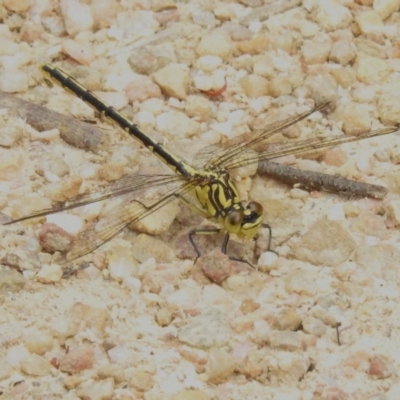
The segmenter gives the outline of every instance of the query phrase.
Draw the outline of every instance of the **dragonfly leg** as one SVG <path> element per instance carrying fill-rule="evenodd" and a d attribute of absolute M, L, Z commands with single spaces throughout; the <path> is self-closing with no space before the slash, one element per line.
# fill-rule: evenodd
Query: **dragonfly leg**
<path fill-rule="evenodd" d="M 271 249 L 272 235 L 272 230 L 270 225 L 265 223 L 264 223 L 260 226 L 263 228 L 268 229 L 269 233 L 269 235 L 267 251 L 272 252 L 279 256 L 279 254 L 275 251 Z"/>
<path fill-rule="evenodd" d="M 199 234 L 206 235 L 217 234 L 221 232 L 221 229 L 217 228 L 209 228 L 207 229 L 196 229 L 189 232 L 189 240 L 197 255 L 196 260 L 201 256 L 201 254 L 196 243 L 195 244 L 194 236 Z"/>
<path fill-rule="evenodd" d="M 193 247 L 197 254 L 197 256 L 196 261 L 201 255 L 201 254 L 194 240 L 194 236 L 198 234 L 217 234 L 221 232 L 221 229 L 215 228 L 211 228 L 207 229 L 200 229 L 192 230 L 189 234 L 189 239 Z M 221 247 L 221 251 L 223 254 L 227 254 L 227 247 L 230 237 L 229 233 L 226 233 Z M 251 268 L 255 268 L 251 263 L 244 259 L 228 255 L 229 259 L 231 260 L 240 262 L 248 264 Z"/>

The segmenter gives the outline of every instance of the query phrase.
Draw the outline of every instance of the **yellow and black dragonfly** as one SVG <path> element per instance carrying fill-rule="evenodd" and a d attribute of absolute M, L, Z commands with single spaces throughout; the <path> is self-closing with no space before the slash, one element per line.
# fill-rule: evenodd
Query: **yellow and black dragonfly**
<path fill-rule="evenodd" d="M 138 127 L 75 80 L 61 69 L 49 64 L 42 64 L 40 68 L 46 79 L 61 86 L 78 97 L 91 106 L 103 116 L 111 120 L 141 143 L 167 165 L 175 173 L 162 175 L 129 175 L 109 185 L 105 189 L 92 193 L 80 195 L 64 204 L 39 211 L 7 223 L 10 224 L 71 209 L 122 195 L 121 203 L 112 208 L 100 222 L 90 222 L 75 238 L 70 249 L 65 255 L 65 261 L 69 262 L 90 253 L 120 233 L 126 226 L 139 221 L 176 199 L 180 199 L 200 216 L 218 223 L 219 228 L 193 230 L 188 235 L 198 257 L 200 253 L 194 241 L 194 235 L 224 232 L 225 236 L 222 246 L 222 252 L 226 253 L 230 235 L 234 234 L 241 238 L 250 239 L 254 238 L 262 226 L 269 229 L 271 243 L 271 228 L 263 222 L 264 214 L 262 205 L 254 201 L 242 202 L 236 186 L 230 178 L 230 171 L 233 169 L 284 156 L 388 134 L 397 131 L 397 126 L 366 132 L 357 136 L 347 136 L 319 137 L 292 142 L 267 144 L 267 140 L 277 133 L 322 109 L 326 104 L 320 105 L 311 110 L 268 125 L 265 129 L 230 140 L 222 146 L 214 145 L 205 147 L 196 154 L 192 165 L 174 155 L 142 131 Z"/>

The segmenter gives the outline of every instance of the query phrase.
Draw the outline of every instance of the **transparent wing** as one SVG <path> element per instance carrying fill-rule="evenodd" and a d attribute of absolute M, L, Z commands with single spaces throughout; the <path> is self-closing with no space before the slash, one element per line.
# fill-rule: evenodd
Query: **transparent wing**
<path fill-rule="evenodd" d="M 54 205 L 50 208 L 43 209 L 6 223 L 3 225 L 7 225 L 38 217 L 44 216 L 72 209 L 82 206 L 111 198 L 129 193 L 139 197 L 141 193 L 151 188 L 155 188 L 166 185 L 170 188 L 172 184 L 175 187 L 185 181 L 185 179 L 178 175 L 138 175 L 128 175 L 109 185 L 105 188 L 98 191 L 76 196 L 65 203 L 61 203 Z"/>
<path fill-rule="evenodd" d="M 331 137 L 320 137 L 291 142 L 273 144 L 269 144 L 266 149 L 266 150 L 259 153 L 253 152 L 246 154 L 240 154 L 238 157 L 226 160 L 223 165 L 225 169 L 230 169 L 253 164 L 263 160 L 268 160 L 288 155 L 303 153 L 322 148 L 335 146 L 341 144 L 389 134 L 399 130 L 399 127 L 390 127 L 372 131 L 368 131 L 356 136 L 349 136 L 343 135 Z"/>
<path fill-rule="evenodd" d="M 253 154 L 262 143 L 277 133 L 306 118 L 312 114 L 326 107 L 330 103 L 325 103 L 318 106 L 313 109 L 286 119 L 269 124 L 264 129 L 253 132 L 243 134 L 228 141 L 222 145 L 217 145 L 207 146 L 199 151 L 194 158 L 194 166 L 198 168 L 201 167 L 206 169 L 214 166 L 223 169 L 230 169 L 232 164 L 247 158 L 247 154 Z"/>
<path fill-rule="evenodd" d="M 129 224 L 139 221 L 167 204 L 175 199 L 185 195 L 192 190 L 195 185 L 199 183 L 199 180 L 194 182 L 190 181 L 183 184 L 177 188 L 176 185 L 164 185 L 160 195 L 154 198 L 150 203 L 145 205 L 136 199 L 135 193 L 130 193 L 125 196 L 120 204 L 116 205 L 108 212 L 106 216 L 99 221 L 94 221 L 88 224 L 83 231 L 78 234 L 74 239 L 72 247 L 61 262 L 70 262 L 85 255 L 90 253 L 110 240 L 123 230 Z"/>
<path fill-rule="evenodd" d="M 371 131 L 367 131 L 356 136 L 349 136 L 319 137 L 302 140 L 280 143 L 265 143 L 266 140 L 282 130 L 306 118 L 313 113 L 322 109 L 327 105 L 327 103 L 318 106 L 311 110 L 301 114 L 271 124 L 261 131 L 246 133 L 237 137 L 221 145 L 216 145 L 208 146 L 200 150 L 196 155 L 194 161 L 195 166 L 205 165 L 205 169 L 214 166 L 219 168 L 228 170 L 239 167 L 253 164 L 263 160 L 267 160 L 288 155 L 303 153 L 320 148 L 331 147 L 337 145 L 392 133 L 400 129 L 397 127 L 392 127 Z"/>

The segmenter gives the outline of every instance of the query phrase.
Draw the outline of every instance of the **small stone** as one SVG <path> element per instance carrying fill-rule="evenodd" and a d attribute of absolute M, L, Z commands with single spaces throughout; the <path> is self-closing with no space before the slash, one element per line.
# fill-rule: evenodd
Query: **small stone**
<path fill-rule="evenodd" d="M 376 11 L 370 10 L 361 13 L 356 16 L 355 20 L 361 32 L 365 35 L 377 33 L 382 33 L 384 26 L 383 22 L 379 14 Z"/>
<path fill-rule="evenodd" d="M 66 232 L 72 235 L 76 235 L 82 230 L 84 225 L 82 219 L 77 216 L 70 214 L 64 214 L 60 213 L 56 214 L 50 215 L 46 217 L 48 223 L 57 225 L 61 229 Z"/>
<path fill-rule="evenodd" d="M 326 325 L 328 325 L 332 327 L 336 327 L 338 326 L 338 322 L 336 319 L 330 312 L 323 308 L 317 305 L 312 310 L 312 315 L 316 318 L 323 322 Z"/>
<path fill-rule="evenodd" d="M 131 82 L 126 86 L 125 91 L 130 104 L 136 101 L 142 102 L 148 99 L 155 98 L 161 98 L 162 94 L 159 86 L 154 83 L 149 77 L 142 75 L 140 79 L 136 79 Z"/>
<path fill-rule="evenodd" d="M 290 77 L 287 77 L 279 76 L 275 78 L 269 83 L 269 87 L 268 90 L 271 96 L 276 97 L 278 97 L 291 94 L 292 92 L 292 88 L 291 81 Z"/>
<path fill-rule="evenodd" d="M 45 159 L 41 161 L 36 170 L 37 173 L 43 176 L 50 172 L 60 178 L 66 175 L 71 171 L 67 163 L 60 157 L 53 154 L 49 154 Z"/>
<path fill-rule="evenodd" d="M 60 371 L 69 373 L 73 374 L 82 371 L 86 369 L 90 369 L 93 367 L 94 359 L 94 350 L 92 346 L 88 344 L 83 344 L 70 348 L 68 353 L 62 357 L 61 356 L 59 367 Z"/>
<path fill-rule="evenodd" d="M 170 309 L 175 310 L 191 310 L 195 309 L 200 300 L 201 293 L 197 287 L 185 287 L 174 292 L 167 297 L 167 302 Z M 168 284 L 173 284 L 173 280 L 169 280 Z"/>
<path fill-rule="evenodd" d="M 163 45 L 155 46 L 142 46 L 133 50 L 128 60 L 128 62 L 134 72 L 145 75 L 149 75 L 154 73 L 164 67 L 177 62 L 178 60 L 174 46 L 172 44 L 164 43 Z"/>
<path fill-rule="evenodd" d="M 325 73 L 309 76 L 305 79 L 305 85 L 310 91 L 313 98 L 318 104 L 327 102 L 336 101 L 337 97 L 337 84 L 333 76 L 328 74 Z"/>
<path fill-rule="evenodd" d="M 91 12 L 90 6 L 84 3 L 82 3 L 76 0 L 61 0 L 60 3 L 61 11 L 64 18 L 65 27 L 69 35 L 73 37 L 79 33 L 85 31 L 90 31 L 93 29 L 94 21 Z"/>
<path fill-rule="evenodd" d="M 42 357 L 36 354 L 29 354 L 28 356 L 21 360 L 20 366 L 22 371 L 28 375 L 35 376 L 45 376 L 49 374 L 51 369 L 51 365 L 49 361 Z"/>
<path fill-rule="evenodd" d="M 354 40 L 357 47 L 358 53 L 364 53 L 367 55 L 383 60 L 384 60 L 389 57 L 388 56 L 386 47 L 380 44 L 379 44 L 375 41 L 365 38 L 360 37 Z"/>
<path fill-rule="evenodd" d="M 24 331 L 24 343 L 26 347 L 30 352 L 35 354 L 42 355 L 53 348 L 53 337 L 47 332 L 42 330 L 32 329 L 28 329 Z"/>
<path fill-rule="evenodd" d="M 244 314 L 252 313 L 254 311 L 260 308 L 260 304 L 255 301 L 251 299 L 245 299 L 242 303 L 240 307 L 241 312 Z"/>
<path fill-rule="evenodd" d="M 118 3 L 114 0 L 93 0 L 88 4 L 90 4 L 91 12 L 94 22 L 94 28 L 100 30 L 105 28 L 109 28 L 116 19 L 119 11 Z"/>
<path fill-rule="evenodd" d="M 357 55 L 356 61 L 355 63 L 356 73 L 358 80 L 367 84 L 378 83 L 386 82 L 384 81 L 389 77 L 390 71 L 387 66 L 386 61 L 360 52 Z"/>
<path fill-rule="evenodd" d="M 200 390 L 195 389 L 193 390 L 183 390 L 179 392 L 172 396 L 170 400 L 212 400 L 211 397 L 204 392 Z"/>
<path fill-rule="evenodd" d="M 64 253 L 68 252 L 71 249 L 74 238 L 72 235 L 65 231 L 57 225 L 53 223 L 44 223 L 39 233 L 39 238 L 40 244 L 44 250 L 50 253 L 53 253 L 57 251 Z"/>
<path fill-rule="evenodd" d="M 332 45 L 328 42 L 317 42 L 309 40 L 306 40 L 303 45 L 301 49 L 304 60 L 308 65 L 313 64 L 322 64 L 326 62 L 330 53 Z"/>
<path fill-rule="evenodd" d="M 152 258 L 142 264 L 139 268 L 144 270 L 142 281 L 142 286 L 144 291 L 157 294 L 161 292 L 162 288 L 167 285 L 173 285 L 179 278 L 179 269 L 175 268 L 163 268 L 159 270 L 156 267 L 154 258 Z M 197 301 L 199 295 L 195 288 L 188 288 L 186 287 L 173 292 L 170 296 L 169 302 L 176 305 L 179 309 L 183 307 L 185 309 L 187 307 L 191 308 L 193 304 L 192 300 L 194 296 L 195 301 Z M 153 261 L 154 265 L 150 262 Z"/>
<path fill-rule="evenodd" d="M 374 87 L 367 85 L 357 85 L 354 89 L 352 93 L 353 100 L 359 103 L 364 103 L 369 104 L 375 101 L 376 93 L 376 91 Z M 379 96 L 379 100 L 383 96 Z M 379 113 L 379 108 L 378 111 Z"/>
<path fill-rule="evenodd" d="M 353 239 L 339 222 L 322 219 L 313 224 L 308 231 L 293 248 L 292 253 L 293 257 L 299 260 L 311 263 L 315 265 L 337 266 L 346 260 L 355 249 L 356 245 Z"/>
<path fill-rule="evenodd" d="M 5 358 L 1 357 L 0 358 L 0 381 L 2 381 L 8 379 L 14 372 L 14 371 L 11 365 L 7 362 Z"/>
<path fill-rule="evenodd" d="M 254 74 L 262 76 L 262 77 L 269 78 L 274 76 L 274 69 L 273 62 L 272 58 L 268 55 L 260 55 L 255 57 L 254 56 L 254 61 L 253 72 Z"/>
<path fill-rule="evenodd" d="M 201 39 L 199 44 L 196 49 L 197 53 L 201 56 L 212 55 L 217 56 L 224 60 L 228 59 L 233 51 L 233 46 L 231 41 L 228 35 L 224 33 L 220 32 L 213 31 L 213 32 L 205 34 Z"/>
<path fill-rule="evenodd" d="M 396 125 L 400 123 L 400 111 L 396 105 L 399 104 L 400 98 L 399 92 L 395 87 L 391 90 L 385 91 L 379 96 L 378 101 L 377 107 L 379 115 L 380 120 L 386 125 Z"/>
<path fill-rule="evenodd" d="M 213 384 L 220 384 L 226 381 L 233 373 L 236 367 L 236 364 L 233 359 L 231 355 L 227 353 L 224 349 L 218 348 L 212 348 L 209 352 L 208 357 L 207 370 L 207 374 L 208 378 L 207 381 Z"/>
<path fill-rule="evenodd" d="M 368 372 L 369 375 L 372 376 L 377 379 L 385 379 L 390 377 L 393 373 L 391 369 L 391 362 L 385 358 L 381 356 L 377 355 L 374 355 L 370 361 Z"/>
<path fill-rule="evenodd" d="M 323 157 L 324 162 L 328 165 L 337 166 L 337 167 L 341 166 L 347 162 L 349 158 L 348 157 L 346 153 L 340 148 L 338 147 L 334 147 L 336 148 L 328 149 Z"/>
<path fill-rule="evenodd" d="M 227 255 L 222 253 L 219 248 L 215 248 L 215 249 L 211 251 L 200 257 L 197 261 L 196 266 L 201 269 L 204 275 L 212 281 L 218 284 L 220 284 L 231 275 L 235 273 L 235 270 L 233 264 Z"/>
<path fill-rule="evenodd" d="M 303 330 L 308 333 L 318 336 L 322 336 L 326 331 L 326 327 L 322 321 L 316 318 L 309 316 L 308 316 L 304 318 L 302 322 Z"/>
<path fill-rule="evenodd" d="M 143 370 L 139 368 L 135 368 L 132 372 L 130 377 L 129 379 L 129 383 L 136 389 L 141 392 L 146 392 L 150 390 L 153 386 L 155 382 L 153 377 L 149 372 L 143 371 Z"/>
<path fill-rule="evenodd" d="M 56 282 L 59 282 L 62 278 L 63 272 L 61 266 L 57 264 L 52 264 L 50 265 L 44 265 L 39 272 L 36 277 L 37 280 L 42 283 L 48 284 Z"/>
<path fill-rule="evenodd" d="M 356 81 L 356 74 L 352 66 L 348 65 L 348 66 L 341 68 L 335 68 L 331 70 L 331 74 L 334 78 L 337 84 L 343 87 L 344 88 L 350 88 Z"/>
<path fill-rule="evenodd" d="M 205 28 L 212 28 L 216 26 L 218 22 L 217 21 L 213 13 L 210 11 L 194 10 L 191 14 L 194 23 Z"/>
<path fill-rule="evenodd" d="M 211 115 L 211 103 L 206 97 L 197 95 L 191 95 L 187 97 L 185 111 L 188 117 L 197 117 L 201 121 L 208 121 Z"/>
<path fill-rule="evenodd" d="M 262 271 L 263 272 L 268 272 L 270 271 L 278 268 L 278 260 L 279 256 L 275 253 L 271 251 L 264 251 L 260 256 L 258 260 L 257 265 L 258 269 Z"/>
<path fill-rule="evenodd" d="M 161 114 L 156 117 L 156 128 L 160 133 L 164 133 L 168 134 L 172 136 L 181 137 L 190 137 L 197 134 L 200 128 L 199 123 L 188 117 L 185 113 L 177 111 L 169 111 Z"/>
<path fill-rule="evenodd" d="M 0 128 L 0 146 L 7 147 L 11 147 L 16 144 L 16 142 L 20 140 L 21 139 L 23 135 L 23 131 L 21 126 L 15 125 L 7 125 L 5 126 Z"/>
<path fill-rule="evenodd" d="M 400 4 L 399 0 L 375 0 L 373 3 L 373 8 L 380 16 L 380 17 L 384 20 L 399 10 L 400 6 Z"/>
<path fill-rule="evenodd" d="M 329 56 L 329 60 L 333 62 L 338 63 L 344 66 L 347 65 L 353 61 L 356 55 L 355 49 L 347 39 L 341 39 L 334 43 Z"/>
<path fill-rule="evenodd" d="M 248 40 L 244 40 L 237 43 L 236 47 L 241 53 L 246 54 L 254 55 L 258 54 L 262 54 L 266 52 L 270 43 L 270 38 L 264 33 L 259 33 L 252 38 Z"/>
<path fill-rule="evenodd" d="M 164 93 L 169 96 L 175 97 L 182 100 L 186 99 L 188 91 L 190 80 L 189 72 L 186 66 L 178 64 L 170 64 L 154 73 L 153 77 L 156 82 L 161 88 Z"/>
<path fill-rule="evenodd" d="M 118 180 L 122 178 L 124 174 L 124 167 L 118 162 L 107 162 L 109 163 L 102 164 L 98 171 L 99 178 L 103 179 L 109 182 L 112 182 Z"/>
<path fill-rule="evenodd" d="M 137 275 L 138 271 L 138 265 L 131 252 L 128 248 L 123 247 L 119 247 L 114 249 L 108 259 L 108 268 L 110 272 L 111 277 L 116 280 L 122 280 L 129 277 Z"/>
<path fill-rule="evenodd" d="M 271 347 L 277 349 L 287 351 L 296 351 L 302 349 L 302 341 L 301 336 L 298 332 L 286 331 L 270 331 L 268 335 L 268 340 Z"/>
<path fill-rule="evenodd" d="M 161 240 L 157 239 L 145 234 L 140 234 L 133 240 L 132 245 L 132 252 L 136 260 L 140 262 L 145 262 L 150 258 L 154 258 L 160 263 L 168 263 L 174 260 L 175 256 L 172 248 Z"/>
<path fill-rule="evenodd" d="M 315 10 L 312 11 L 311 16 L 314 21 L 324 30 L 329 31 L 333 31 L 339 29 L 347 28 L 351 23 L 353 19 L 352 15 L 348 8 L 344 6 L 333 0 L 322 0 L 315 3 Z"/>
<path fill-rule="evenodd" d="M 283 331 L 296 331 L 301 326 L 302 320 L 300 316 L 293 310 L 289 309 L 286 309 L 281 311 L 276 315 L 273 318 L 271 322 L 271 327 L 276 330 Z"/>
<path fill-rule="evenodd" d="M 94 329 L 101 333 L 104 332 L 106 327 L 109 322 L 109 314 L 107 310 L 103 308 L 98 308 L 87 305 L 80 302 L 75 302 L 68 314 L 69 314 L 71 321 L 78 325 L 84 323 L 85 327 L 90 329 Z"/>
<path fill-rule="evenodd" d="M 28 89 L 28 76 L 25 72 L 17 70 L 4 70 L 0 72 L 0 90 L 6 93 L 11 93 L 26 92 Z"/>
<path fill-rule="evenodd" d="M 126 380 L 126 376 L 124 368 L 122 366 L 114 364 L 106 364 L 99 367 L 98 372 L 98 376 L 102 379 L 112 378 L 118 383 L 124 382 Z"/>
<path fill-rule="evenodd" d="M 291 273 L 284 279 L 285 289 L 289 294 L 294 293 L 305 294 L 312 295 L 316 293 L 317 285 L 316 287 L 315 279 L 312 274 L 304 271 L 296 271 Z"/>
<path fill-rule="evenodd" d="M 197 61 L 197 67 L 201 70 L 205 72 L 211 72 L 221 66 L 223 61 L 220 57 L 212 55 L 201 56 Z"/>
<path fill-rule="evenodd" d="M 54 201 L 63 203 L 69 199 L 76 197 L 79 193 L 82 183 L 82 178 L 78 176 L 68 176 L 68 177 L 59 182 L 53 183 L 47 186 L 47 197 Z M 70 229 L 64 229 L 68 232 L 70 232 Z"/>
<path fill-rule="evenodd" d="M 240 84 L 242 87 L 247 97 L 252 98 L 256 98 L 262 96 L 269 95 L 269 84 L 268 80 L 261 76 L 253 74 L 246 76 L 240 80 Z"/>
<path fill-rule="evenodd" d="M 343 122 L 343 131 L 349 135 L 356 136 L 371 129 L 371 124 L 372 126 L 370 115 L 367 106 L 357 103 L 351 102 L 344 105 L 339 106 L 334 113 L 334 118 L 338 121 Z"/>
<path fill-rule="evenodd" d="M 231 336 L 231 330 L 228 322 L 223 314 L 219 310 L 211 308 L 205 312 L 189 320 L 186 325 L 178 329 L 178 340 L 181 342 L 193 347 L 201 348 L 220 347 L 225 345 L 228 343 Z"/>
<path fill-rule="evenodd" d="M 5 8 L 9 10 L 14 12 L 21 13 L 28 11 L 31 6 L 31 0 L 4 0 L 3 3 Z"/>
<path fill-rule="evenodd" d="M 157 322 L 159 326 L 163 327 L 168 326 L 171 324 L 172 320 L 172 315 L 169 309 L 165 307 L 163 307 L 157 311 L 156 314 L 156 322 Z"/>
<path fill-rule="evenodd" d="M 94 60 L 95 56 L 90 46 L 78 42 L 74 40 L 67 40 L 62 43 L 63 52 L 75 60 L 79 63 L 84 65 L 88 65 Z"/>
<path fill-rule="evenodd" d="M 101 400 L 112 400 L 114 397 L 114 378 L 108 378 L 103 380 L 97 381 L 93 381 L 88 384 L 84 384 L 76 389 L 76 394 L 80 399 Z"/>
<path fill-rule="evenodd" d="M 12 269 L 11 270 L 5 269 L 0 269 L 0 295 L 3 295 L 9 292 L 16 293 L 20 291 L 24 286 L 26 282 L 25 278 L 18 272 Z"/>

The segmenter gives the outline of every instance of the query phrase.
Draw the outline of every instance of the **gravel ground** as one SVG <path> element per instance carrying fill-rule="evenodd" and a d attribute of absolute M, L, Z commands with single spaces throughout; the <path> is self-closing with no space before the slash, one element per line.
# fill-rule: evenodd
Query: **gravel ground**
<path fill-rule="evenodd" d="M 233 172 L 241 194 L 262 204 L 273 233 L 272 252 L 266 251 L 266 232 L 255 242 L 233 242 L 231 247 L 253 261 L 257 270 L 228 260 L 220 254 L 218 237 L 201 238 L 204 255 L 196 263 L 185 233 L 203 221 L 179 203 L 171 203 L 89 255 L 66 267 L 55 262 L 54 252 L 68 246 L 83 226 L 108 214 L 109 206 L 102 203 L 1 228 L 0 252 L 0 399 L 39 399 L 254 400 L 398 400 L 400 396 L 400 297 L 398 263 L 400 256 L 400 183 L 398 169 L 400 154 L 398 134 L 394 134 L 307 154 L 302 158 L 286 156 L 278 161 L 305 170 L 324 172 L 389 188 L 384 200 L 347 197 L 288 186 L 255 174 L 253 166 Z M 37 65 L 49 61 L 65 70 L 174 152 L 190 160 L 201 147 L 218 143 L 311 108 L 322 102 L 330 102 L 328 109 L 276 135 L 279 140 L 338 134 L 357 135 L 367 130 L 400 124 L 400 0 L 283 0 L 199 1 L 147 0 L 1 0 L 0 5 L 0 192 L 1 218 L 4 222 L 111 184 L 128 174 L 150 174 L 166 172 L 157 159 L 122 131 L 98 117 L 90 107 L 58 87 L 47 87 Z"/>

